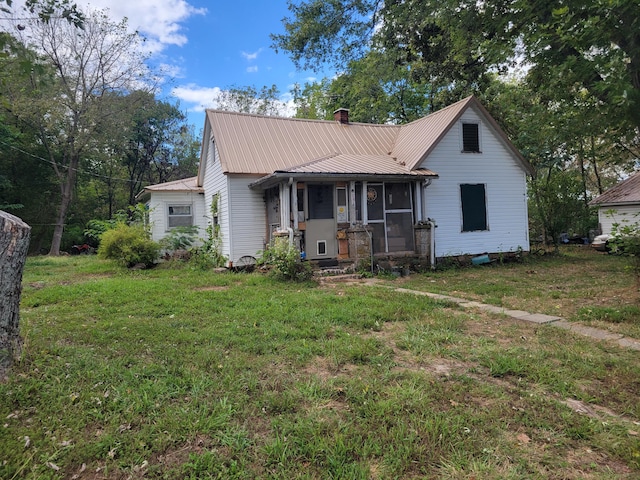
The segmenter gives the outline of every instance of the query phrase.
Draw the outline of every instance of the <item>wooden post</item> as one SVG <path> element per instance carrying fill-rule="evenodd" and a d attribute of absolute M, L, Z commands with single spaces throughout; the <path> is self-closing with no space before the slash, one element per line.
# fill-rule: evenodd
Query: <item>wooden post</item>
<path fill-rule="evenodd" d="M 31 227 L 19 218 L 0 210 L 0 378 L 4 377 L 7 369 L 12 365 L 13 361 L 20 353 L 22 341 L 19 330 L 19 309 L 23 268 L 25 263 L 29 244 Z"/>

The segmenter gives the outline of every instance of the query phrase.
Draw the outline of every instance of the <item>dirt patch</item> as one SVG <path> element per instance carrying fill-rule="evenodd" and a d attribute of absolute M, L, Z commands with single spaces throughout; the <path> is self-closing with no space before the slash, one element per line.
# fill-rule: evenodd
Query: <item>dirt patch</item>
<path fill-rule="evenodd" d="M 227 286 L 207 286 L 203 287 L 199 287 L 194 289 L 196 291 L 202 292 L 215 291 L 225 291 L 229 289 L 231 287 Z"/>
<path fill-rule="evenodd" d="M 602 421 L 606 421 L 607 418 L 620 420 L 631 424 L 636 427 L 634 430 L 630 430 L 634 435 L 638 435 L 637 430 L 640 430 L 640 421 L 627 417 L 621 415 L 614 412 L 608 408 L 594 404 L 588 404 L 579 400 L 573 399 L 560 400 L 560 402 L 578 414 L 585 415 L 591 418 Z"/>
<path fill-rule="evenodd" d="M 357 367 L 355 365 L 347 364 L 338 364 L 325 357 L 316 356 L 310 363 L 300 370 L 305 375 L 318 377 L 321 381 L 325 382 L 331 379 L 338 378 L 339 376 L 351 374 Z"/>

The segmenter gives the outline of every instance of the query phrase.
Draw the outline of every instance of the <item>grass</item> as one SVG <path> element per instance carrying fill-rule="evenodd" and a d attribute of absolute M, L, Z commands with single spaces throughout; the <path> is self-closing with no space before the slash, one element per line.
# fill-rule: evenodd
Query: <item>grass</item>
<path fill-rule="evenodd" d="M 403 281 L 405 287 L 451 295 L 517 310 L 522 310 L 560 316 L 571 321 L 577 321 L 623 334 L 635 338 L 640 338 L 640 292 L 632 271 L 628 267 L 628 258 L 596 252 L 584 246 L 561 247 L 559 254 L 548 253 L 542 257 L 530 258 L 521 263 L 512 263 L 501 265 L 497 263 L 468 268 L 451 269 L 412 276 Z"/>
<path fill-rule="evenodd" d="M 21 316 L 24 354 L 5 383 L 0 383 L 0 478 L 96 478 L 373 479 L 402 478 L 637 478 L 640 473 L 640 406 L 637 401 L 640 361 L 636 352 L 573 335 L 566 331 L 462 310 L 450 304 L 361 284 L 283 284 L 257 274 L 220 274 L 188 270 L 127 271 L 92 257 L 30 258 L 25 269 Z M 439 288 L 444 293 L 461 292 L 462 276 L 484 272 L 509 280 L 517 268 L 536 270 L 538 279 L 555 277 L 551 270 L 565 271 L 570 258 L 544 258 L 532 264 L 452 271 L 409 277 L 412 288 Z M 575 315 L 616 326 L 632 323 L 635 314 L 628 308 L 621 318 L 579 311 L 589 305 L 576 303 Z M 511 301 L 498 287 L 479 294 L 468 278 L 469 295 Z M 611 285 L 625 272 L 616 258 L 603 256 L 596 261 L 612 261 Z M 550 287 L 530 282 L 530 289 L 540 291 Z"/>

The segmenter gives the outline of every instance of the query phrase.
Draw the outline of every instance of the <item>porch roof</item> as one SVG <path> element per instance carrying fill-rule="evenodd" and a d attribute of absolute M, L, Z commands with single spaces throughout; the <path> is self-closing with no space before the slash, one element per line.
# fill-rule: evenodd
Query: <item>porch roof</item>
<path fill-rule="evenodd" d="M 250 185 L 251 188 L 267 189 L 288 178 L 307 181 L 319 181 L 323 180 L 334 181 L 342 180 L 375 181 L 411 181 L 423 178 L 437 178 L 439 174 L 427 169 L 417 169 L 411 170 L 388 155 L 364 155 L 335 153 L 285 170 L 278 170 L 271 174 L 263 177 Z"/>

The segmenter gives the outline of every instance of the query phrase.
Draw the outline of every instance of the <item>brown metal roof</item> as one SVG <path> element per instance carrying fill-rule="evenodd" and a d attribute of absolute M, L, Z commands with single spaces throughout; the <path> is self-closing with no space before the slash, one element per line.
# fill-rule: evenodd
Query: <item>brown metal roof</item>
<path fill-rule="evenodd" d="M 591 201 L 589 205 L 602 205 L 633 204 L 640 203 L 640 171 L 627 178 L 606 191 Z"/>
<path fill-rule="evenodd" d="M 319 174 L 324 173 L 349 174 L 369 174 L 373 173 L 381 175 L 414 175 L 437 176 L 437 174 L 429 170 L 418 170 L 412 171 L 407 167 L 399 163 L 393 158 L 388 155 L 371 155 L 341 154 L 335 153 L 335 154 L 301 165 L 286 170 L 287 172 L 298 173 L 315 173 Z"/>
<path fill-rule="evenodd" d="M 202 187 L 197 187 L 197 177 L 191 177 L 189 178 L 183 179 L 164 183 L 147 186 L 143 190 L 139 195 L 146 191 L 152 191 L 156 192 L 161 191 L 166 191 L 181 192 L 190 191 L 198 193 L 202 193 L 204 191 Z"/>
<path fill-rule="evenodd" d="M 337 153 L 361 155 L 389 155 L 399 126 L 363 124 L 357 123 L 342 124 L 332 121 L 323 121 L 264 116 L 209 110 L 207 116 L 219 153 L 223 171 L 227 173 L 248 174 L 268 174 L 278 170 L 286 169 Z"/>
<path fill-rule="evenodd" d="M 402 174 L 410 174 L 433 149 L 467 108 L 472 106 L 487 119 L 488 123 L 504 141 L 527 171 L 532 172 L 530 164 L 521 156 L 494 120 L 475 97 L 471 96 L 407 125 L 380 125 L 357 123 L 344 124 L 334 121 L 309 120 L 255 115 L 213 110 L 207 110 L 206 115 L 219 152 L 223 173 L 268 175 L 274 172 L 283 172 L 304 167 L 317 169 L 317 173 L 323 173 Z M 420 175 L 436 175 L 432 172 L 424 173 Z"/>

